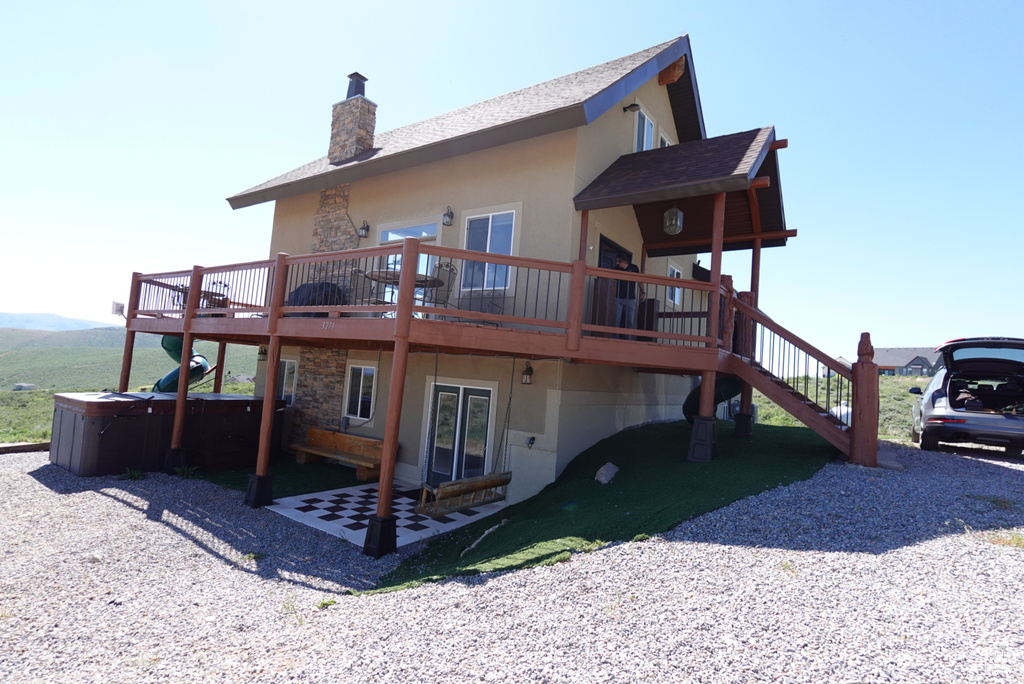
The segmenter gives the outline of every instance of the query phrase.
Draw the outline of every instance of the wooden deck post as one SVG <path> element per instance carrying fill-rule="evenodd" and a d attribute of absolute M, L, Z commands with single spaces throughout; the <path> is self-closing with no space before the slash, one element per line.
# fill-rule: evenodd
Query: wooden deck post
<path fill-rule="evenodd" d="M 744 438 L 752 437 L 753 411 L 753 387 L 744 381 L 740 395 L 740 410 L 734 417 L 735 424 L 733 437 Z M 735 353 L 748 359 L 753 359 L 753 323 L 745 313 L 737 312 L 735 333 L 736 337 Z M 742 303 L 752 306 L 753 296 L 751 292 L 741 292 L 737 296 Z"/>
<path fill-rule="evenodd" d="M 226 358 L 226 349 L 227 343 L 221 341 L 218 345 L 218 350 L 215 371 L 213 392 L 219 394 L 222 390 L 224 375 L 224 369 Z"/>
<path fill-rule="evenodd" d="M 573 261 L 572 266 L 567 317 L 566 338 L 566 348 L 570 351 L 579 351 L 582 329 L 586 274 L 586 264 L 584 259 Z"/>
<path fill-rule="evenodd" d="M 581 223 L 578 259 L 585 262 L 586 261 L 589 226 L 589 210 L 582 210 L 581 215 Z"/>
<path fill-rule="evenodd" d="M 140 280 L 141 274 L 135 271 L 132 276 L 126 316 L 126 335 L 119 380 L 118 391 L 122 393 L 127 392 L 129 388 L 130 376 L 136 332 L 131 329 L 131 322 L 136 316 L 140 299 L 141 284 Z"/>
<path fill-rule="evenodd" d="M 202 267 L 194 265 L 192 273 L 182 322 L 184 331 L 182 345 L 170 447 L 165 453 L 164 470 L 168 473 L 173 473 L 175 468 L 187 466 L 187 459 L 183 448 L 184 426 L 186 415 L 189 372 L 191 364 L 193 339 L 191 328 L 200 300 L 202 277 Z"/>
<path fill-rule="evenodd" d="M 865 332 L 861 336 L 858 348 L 858 360 L 852 367 L 853 389 L 851 417 L 850 463 L 860 465 L 873 467 L 877 465 L 877 439 L 879 415 L 879 391 L 878 366 L 872 361 L 874 352 L 869 333 Z"/>
<path fill-rule="evenodd" d="M 704 371 L 701 375 L 699 414 L 694 417 L 687 461 L 702 462 L 711 460 L 717 452 L 717 422 L 714 414 L 715 404 L 714 400 L 716 377 L 716 371 Z M 717 346 L 723 327 L 719 321 L 722 310 L 722 258 L 724 238 L 725 193 L 716 193 L 714 201 L 712 233 L 711 282 L 715 287 L 710 293 L 709 317 L 707 334 L 711 341 L 711 346 Z"/>
<path fill-rule="evenodd" d="M 713 223 L 712 228 L 712 247 L 710 280 L 714 288 L 710 294 L 711 298 L 709 310 L 708 333 L 713 345 L 720 339 L 720 328 L 722 260 L 723 254 L 725 206 L 725 193 L 717 193 L 714 199 Z"/>
<path fill-rule="evenodd" d="M 276 334 L 280 311 L 284 301 L 287 284 L 287 254 L 279 253 L 276 258 L 267 323 L 267 330 L 269 337 L 267 363 L 256 466 L 255 474 L 250 475 L 245 503 L 251 507 L 260 507 L 273 503 L 272 480 L 269 471 L 269 465 L 277 400 L 276 392 L 280 361 L 280 339 Z"/>
<path fill-rule="evenodd" d="M 395 342 L 382 451 L 381 470 L 378 486 L 378 501 L 376 514 L 367 519 L 368 525 L 364 542 L 363 553 L 374 558 L 379 558 L 397 550 L 397 535 L 396 518 L 392 514 L 392 494 L 397 453 L 409 352 L 409 338 L 415 295 L 415 283 L 419 252 L 419 239 L 409 237 L 404 240 L 397 303 L 394 338 Z"/>

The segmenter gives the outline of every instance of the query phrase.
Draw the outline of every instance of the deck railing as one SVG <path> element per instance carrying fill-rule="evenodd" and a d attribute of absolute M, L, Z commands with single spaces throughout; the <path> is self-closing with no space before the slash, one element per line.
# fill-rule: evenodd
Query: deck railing
<path fill-rule="evenodd" d="M 670 345 L 716 346 L 723 325 L 709 326 L 713 284 L 644 274 L 633 274 L 575 264 L 446 248 L 417 242 L 410 253 L 400 244 L 345 251 L 284 257 L 284 300 L 277 306 L 281 316 L 395 316 L 403 256 L 416 258 L 416 297 L 412 315 L 418 318 L 585 336 L 631 339 Z M 200 291 L 195 317 L 249 318 L 270 316 L 277 260 L 261 261 L 197 269 Z M 137 276 L 139 306 L 129 317 L 183 318 L 194 272 L 181 271 Z M 620 281 L 633 282 L 638 293 L 636 326 L 615 319 L 615 294 Z"/>

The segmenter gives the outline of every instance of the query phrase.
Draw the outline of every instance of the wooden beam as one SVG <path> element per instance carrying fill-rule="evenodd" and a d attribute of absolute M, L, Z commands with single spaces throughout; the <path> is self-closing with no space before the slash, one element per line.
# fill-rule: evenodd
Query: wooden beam
<path fill-rule="evenodd" d="M 382 451 L 381 470 L 378 489 L 377 518 L 383 519 L 391 516 L 392 492 L 397 453 L 409 351 L 409 341 L 415 294 L 415 284 L 420 242 L 417 238 L 408 237 L 404 240 L 397 303 L 394 334 L 395 343 Z"/>
<path fill-rule="evenodd" d="M 797 235 L 797 230 L 786 230 L 784 231 L 773 231 L 760 233 L 756 235 L 752 233 L 726 236 L 723 237 L 723 245 L 749 241 L 756 237 L 765 240 L 774 240 L 791 238 Z M 700 239 L 692 239 L 658 242 L 649 246 L 649 248 L 655 248 L 659 250 L 667 248 L 704 246 L 708 244 L 708 241 L 705 237 Z"/>
<path fill-rule="evenodd" d="M 581 222 L 579 244 L 579 260 L 586 261 L 588 243 L 589 221 L 589 210 L 582 210 L 581 215 Z"/>
<path fill-rule="evenodd" d="M 749 186 L 749 189 L 760 189 L 767 188 L 771 186 L 771 181 L 770 177 L 766 176 L 760 176 L 753 178 Z"/>
<path fill-rule="evenodd" d="M 256 477 L 266 477 L 269 473 L 269 468 L 274 414 L 276 407 L 276 393 L 278 372 L 280 357 L 281 338 L 276 334 L 287 287 L 287 253 L 278 253 L 276 260 L 272 285 L 271 298 L 267 322 L 267 330 L 269 334 L 268 356 L 261 418 L 260 435 L 257 456 Z"/>
<path fill-rule="evenodd" d="M 662 86 L 677 82 L 685 71 L 686 59 L 685 55 L 679 58 L 671 64 L 660 71 L 658 79 L 658 85 Z"/>
<path fill-rule="evenodd" d="M 193 338 L 191 330 L 191 325 L 200 301 L 202 277 L 202 267 L 194 266 L 191 277 L 185 309 L 182 320 L 184 333 L 183 337 L 173 424 L 172 429 L 170 448 L 174 450 L 182 449 L 186 409 Z"/>
<path fill-rule="evenodd" d="M 774 151 L 780 149 L 788 148 L 788 139 L 780 139 L 773 142 L 770 146 L 770 150 Z"/>
<path fill-rule="evenodd" d="M 141 291 L 140 273 L 135 272 L 132 276 L 129 298 L 126 316 L 126 335 L 119 381 L 119 392 L 127 392 L 130 380 L 130 376 L 136 332 L 132 327 L 133 321 L 136 317 Z"/>

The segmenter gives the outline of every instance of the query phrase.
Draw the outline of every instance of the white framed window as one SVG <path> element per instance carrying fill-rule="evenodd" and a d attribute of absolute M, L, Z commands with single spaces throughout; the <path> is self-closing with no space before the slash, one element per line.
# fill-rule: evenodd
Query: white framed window
<path fill-rule="evenodd" d="M 347 382 L 346 381 L 344 415 L 349 418 L 367 421 L 372 417 L 375 408 L 376 368 L 371 365 L 363 365 L 349 364 L 346 374 Z"/>
<path fill-rule="evenodd" d="M 276 397 L 285 401 L 285 405 L 289 407 L 293 406 L 296 394 L 297 376 L 297 361 L 293 359 L 280 359 L 279 364 Z"/>
<path fill-rule="evenodd" d="M 668 147 L 672 145 L 671 141 L 663 135 L 659 136 L 660 141 L 659 146 L 661 148 Z"/>
<path fill-rule="evenodd" d="M 383 244 L 403 241 L 407 237 L 415 237 L 422 241 L 435 240 L 437 236 L 437 222 L 431 222 L 417 225 L 400 227 L 386 228 L 381 230 L 380 243 Z"/>
<path fill-rule="evenodd" d="M 676 305 L 681 305 L 682 297 L 682 288 L 673 287 L 669 287 L 667 295 L 669 300 Z M 668 277 L 672 278 L 681 279 L 682 277 L 682 273 L 679 269 L 672 265 L 668 265 Z"/>
<path fill-rule="evenodd" d="M 637 113 L 636 119 L 635 140 L 634 152 L 638 152 L 652 149 L 654 145 L 656 124 L 644 110 L 640 109 Z"/>
<path fill-rule="evenodd" d="M 467 218 L 466 229 L 466 250 L 512 256 L 515 211 L 506 211 Z M 506 265 L 468 261 L 464 262 L 462 278 L 462 289 L 503 289 L 509 286 L 509 269 Z"/>

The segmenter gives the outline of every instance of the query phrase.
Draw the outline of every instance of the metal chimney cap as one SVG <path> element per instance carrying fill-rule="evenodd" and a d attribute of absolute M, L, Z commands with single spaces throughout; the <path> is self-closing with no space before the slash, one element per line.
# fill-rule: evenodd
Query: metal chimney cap
<path fill-rule="evenodd" d="M 348 90 L 346 99 L 359 95 L 365 97 L 365 89 L 364 84 L 368 79 L 357 72 L 354 72 L 348 76 L 349 82 Z"/>

